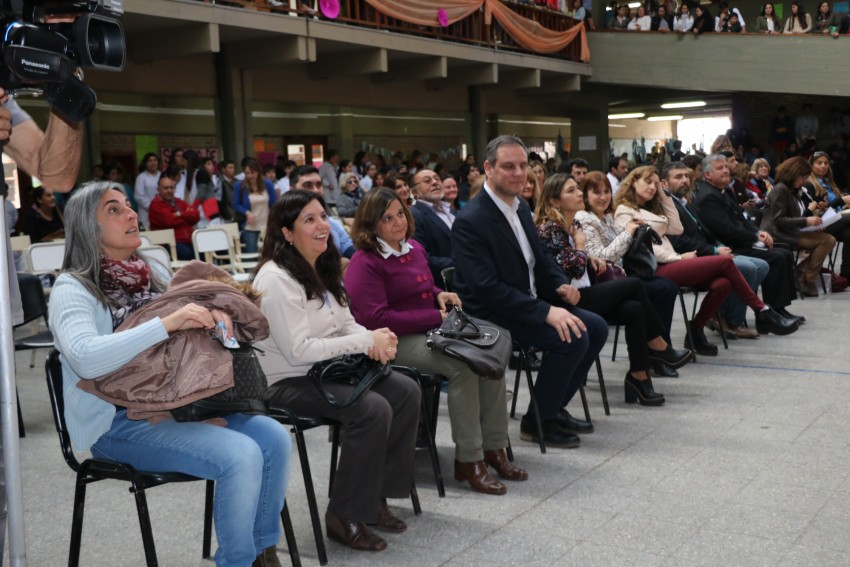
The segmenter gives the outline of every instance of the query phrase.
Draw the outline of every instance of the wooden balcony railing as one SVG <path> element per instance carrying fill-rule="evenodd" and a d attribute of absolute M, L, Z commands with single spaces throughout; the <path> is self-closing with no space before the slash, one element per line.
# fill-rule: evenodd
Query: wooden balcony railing
<path fill-rule="evenodd" d="M 495 49 L 502 49 L 580 62 L 580 46 L 578 41 L 574 41 L 559 52 L 548 54 L 533 53 L 518 45 L 494 18 L 489 26 L 485 24 L 483 10 L 476 11 L 471 15 L 444 28 L 436 25 L 432 27 L 416 25 L 393 18 L 379 12 L 363 0 L 340 0 L 340 15 L 333 21 L 354 26 L 377 29 L 453 42 L 483 46 Z M 505 4 L 520 17 L 528 18 L 553 31 L 565 31 L 581 23 L 561 13 L 529 4 L 506 0 Z M 273 6 L 266 0 L 232 0 L 215 2 L 220 4 L 241 5 L 250 8 L 280 13 L 295 13 L 287 0 L 283 0 L 283 6 Z M 301 0 L 297 0 L 299 15 L 323 17 L 317 6 L 318 2 L 311 0 L 305 0 L 306 11 L 301 8 Z"/>

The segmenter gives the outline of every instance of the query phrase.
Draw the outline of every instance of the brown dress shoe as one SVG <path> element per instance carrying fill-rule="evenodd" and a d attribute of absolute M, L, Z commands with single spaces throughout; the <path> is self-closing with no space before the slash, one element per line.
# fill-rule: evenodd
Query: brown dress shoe
<path fill-rule="evenodd" d="M 282 566 L 277 555 L 276 546 L 267 547 L 260 555 L 259 554 L 252 564 L 252 567 L 282 567 Z"/>
<path fill-rule="evenodd" d="M 502 495 L 506 493 L 507 489 L 505 485 L 491 477 L 483 460 L 463 463 L 455 460 L 454 465 L 454 476 L 457 481 L 468 481 L 472 489 L 477 492 L 495 495 Z"/>
<path fill-rule="evenodd" d="M 484 451 L 484 455 L 486 463 L 495 469 L 502 479 L 514 481 L 523 481 L 528 479 L 528 472 L 516 466 L 510 462 L 504 449 L 498 449 L 500 450 Z"/>
<path fill-rule="evenodd" d="M 386 499 L 381 499 L 378 512 L 378 522 L 370 525 L 382 531 L 393 533 L 401 533 L 407 530 L 407 526 L 405 522 L 392 514 L 388 507 Z"/>
<path fill-rule="evenodd" d="M 329 511 L 325 513 L 326 532 L 329 539 L 336 541 L 356 550 L 375 551 L 383 551 L 387 546 L 386 541 L 371 532 L 365 524 L 361 522 L 339 518 Z"/>
<path fill-rule="evenodd" d="M 729 330 L 738 338 L 749 339 L 757 339 L 760 335 L 755 329 L 742 326 L 730 326 Z"/>

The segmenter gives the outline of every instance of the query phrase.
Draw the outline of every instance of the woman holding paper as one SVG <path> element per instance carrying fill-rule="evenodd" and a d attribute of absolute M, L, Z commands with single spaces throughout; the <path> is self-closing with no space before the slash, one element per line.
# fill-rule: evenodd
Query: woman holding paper
<path fill-rule="evenodd" d="M 818 216 L 803 203 L 802 188 L 812 171 L 812 167 L 803 157 L 794 157 L 779 164 L 776 173 L 776 184 L 767 197 L 760 229 L 771 234 L 775 242 L 810 251 L 808 257 L 798 264 L 797 269 L 804 295 L 818 295 L 804 290 L 812 289 L 819 277 L 823 261 L 836 245 L 836 239 L 828 233 L 822 231 L 823 219 Z"/>
<path fill-rule="evenodd" d="M 824 230 L 844 244 L 842 248 L 842 261 L 839 274 L 850 279 L 850 222 L 850 217 L 845 211 L 850 203 L 850 195 L 844 195 L 839 189 L 835 181 L 831 167 L 828 153 L 820 151 L 814 153 L 810 159 L 812 172 L 803 188 L 802 199 L 810 211 L 823 210 Z M 829 217 L 833 216 L 828 209 L 841 215 L 830 224 Z"/>

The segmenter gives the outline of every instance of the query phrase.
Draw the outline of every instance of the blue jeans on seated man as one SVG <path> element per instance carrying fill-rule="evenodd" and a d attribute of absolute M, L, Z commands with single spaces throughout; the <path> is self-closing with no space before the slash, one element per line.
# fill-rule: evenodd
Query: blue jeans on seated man
<path fill-rule="evenodd" d="M 215 559 L 217 567 L 243 567 L 251 564 L 264 549 L 277 545 L 281 532 L 280 513 L 282 509 L 290 470 L 291 437 L 287 430 L 274 420 L 265 416 L 251 416 L 239 413 L 228 416 L 226 427 L 200 422 L 178 422 L 168 419 L 154 424 L 146 420 L 128 420 L 125 409 L 116 413 L 110 430 L 100 437 L 91 450 L 94 457 L 127 463 L 141 471 L 177 472 L 215 481 L 214 522 L 218 544 Z"/>
<path fill-rule="evenodd" d="M 519 324 L 508 327 L 513 339 L 526 347 L 532 346 L 542 350 L 542 360 L 535 384 L 534 393 L 542 422 L 556 419 L 559 409 L 566 406 L 586 381 L 588 372 L 607 340 L 608 332 L 608 324 L 602 317 L 586 310 L 570 306 L 567 310 L 581 319 L 588 330 L 579 337 L 571 336 L 571 342 L 563 341 L 556 330 L 546 323 L 534 325 Z M 532 415 L 533 407 L 530 403 L 527 414 Z"/>
<path fill-rule="evenodd" d="M 769 265 L 766 261 L 759 258 L 744 256 L 734 256 L 734 263 L 739 269 L 751 289 L 755 292 L 767 275 L 769 270 Z M 737 327 L 743 326 L 746 321 L 747 306 L 735 293 L 731 293 L 720 309 L 720 313 L 728 323 Z"/>
<path fill-rule="evenodd" d="M 176 245 L 176 251 L 178 260 L 185 261 L 190 261 L 195 259 L 194 250 L 192 245 L 178 242 Z"/>

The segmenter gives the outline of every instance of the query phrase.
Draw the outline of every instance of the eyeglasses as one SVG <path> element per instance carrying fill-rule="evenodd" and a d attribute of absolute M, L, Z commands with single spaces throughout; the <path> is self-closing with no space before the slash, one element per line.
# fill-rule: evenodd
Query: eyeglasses
<path fill-rule="evenodd" d="M 346 184 L 356 184 L 357 182 L 357 180 L 355 179 L 350 179 L 346 181 Z"/>

